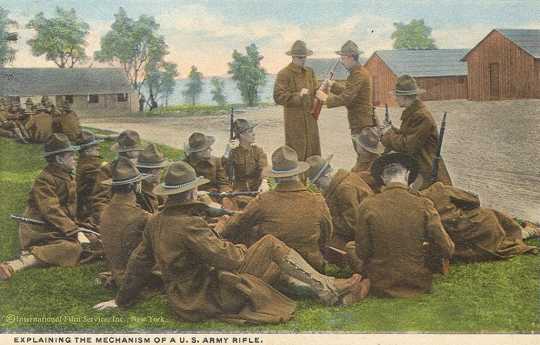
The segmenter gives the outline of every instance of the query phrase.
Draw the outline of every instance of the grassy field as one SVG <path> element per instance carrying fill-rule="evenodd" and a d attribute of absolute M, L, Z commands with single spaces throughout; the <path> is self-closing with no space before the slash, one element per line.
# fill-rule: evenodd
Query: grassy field
<path fill-rule="evenodd" d="M 367 332 L 539 332 L 540 256 L 526 255 L 504 261 L 475 264 L 454 264 L 448 277 L 435 277 L 433 293 L 413 299 L 384 299 L 370 298 L 359 304 L 345 308 L 326 308 L 311 300 L 300 300 L 298 309 L 293 320 L 285 324 L 266 326 L 236 326 L 219 322 L 189 323 L 178 321 L 168 308 L 165 296 L 157 295 L 150 296 L 126 311 L 119 310 L 98 312 L 91 307 L 99 302 L 113 298 L 114 292 L 103 288 L 95 282 L 96 274 L 106 269 L 102 262 L 75 268 L 30 269 L 17 274 L 12 280 L 0 283 L 0 332 L 29 331 L 41 332 L 46 331 L 62 332 L 66 331 L 127 332 L 139 330 L 199 331 L 283 332 L 338 331 Z M 22 213 L 33 179 L 44 165 L 40 146 L 18 144 L 0 138 L 1 155 L 0 172 L 0 187 L 2 197 L 0 203 L 0 261 L 14 258 L 19 251 L 16 223 L 9 219 L 10 213 Z M 163 148 L 171 159 L 179 159 L 183 154 L 178 150 Z M 111 158 L 109 143 L 103 143 L 102 148 L 105 158 Z M 531 244 L 540 245 L 540 240 L 532 240 Z"/>

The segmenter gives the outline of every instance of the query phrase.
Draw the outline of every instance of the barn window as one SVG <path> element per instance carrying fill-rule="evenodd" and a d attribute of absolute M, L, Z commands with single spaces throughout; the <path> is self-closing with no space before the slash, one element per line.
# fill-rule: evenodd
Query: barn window
<path fill-rule="evenodd" d="M 117 102 L 127 102 L 128 100 L 128 94 L 126 93 L 120 93 L 118 94 L 117 95 Z"/>
<path fill-rule="evenodd" d="M 99 95 L 93 94 L 94 95 L 89 95 L 88 98 L 88 103 L 99 103 Z"/>
<path fill-rule="evenodd" d="M 66 95 L 65 98 L 65 102 L 69 104 L 73 104 L 74 102 L 74 100 L 73 95 Z"/>

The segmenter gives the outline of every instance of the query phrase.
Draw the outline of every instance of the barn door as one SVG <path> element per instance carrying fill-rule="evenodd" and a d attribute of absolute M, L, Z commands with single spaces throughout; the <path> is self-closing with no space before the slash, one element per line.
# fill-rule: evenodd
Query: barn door
<path fill-rule="evenodd" d="M 489 65 L 489 70 L 490 92 L 490 99 L 492 100 L 496 100 L 500 99 L 500 73 L 499 64 L 497 63 L 492 63 L 490 64 Z"/>

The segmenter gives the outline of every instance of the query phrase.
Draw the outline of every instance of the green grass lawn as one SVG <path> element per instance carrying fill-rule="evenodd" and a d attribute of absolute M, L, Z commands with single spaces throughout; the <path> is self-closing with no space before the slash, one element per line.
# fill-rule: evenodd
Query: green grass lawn
<path fill-rule="evenodd" d="M 119 310 L 99 312 L 93 310 L 92 306 L 99 302 L 113 298 L 114 292 L 103 288 L 95 282 L 96 273 L 106 270 L 102 262 L 75 268 L 30 269 L 19 273 L 9 282 L 0 282 L 0 332 L 27 331 L 98 331 L 102 332 L 111 331 L 127 332 L 136 330 L 203 331 L 232 331 L 255 332 L 263 331 L 298 332 L 321 331 L 388 332 L 519 332 L 528 333 L 540 331 L 539 314 L 540 278 L 540 256 L 525 255 L 505 261 L 476 264 L 454 264 L 448 276 L 435 278 L 433 293 L 413 299 L 384 299 L 370 298 L 354 306 L 343 308 L 326 308 L 311 300 L 301 300 L 294 319 L 285 324 L 266 326 L 248 326 L 244 327 L 217 322 L 189 323 L 178 321 L 169 309 L 163 296 L 155 295 L 140 302 L 125 312 Z M 0 138 L 1 155 L 0 172 L 0 187 L 2 197 L 0 203 L 0 260 L 15 258 L 19 250 L 17 224 L 9 219 L 9 214 L 23 212 L 32 181 L 44 165 L 44 161 L 41 157 L 41 146 L 17 144 Z M 180 151 L 162 147 L 171 159 L 178 159 L 183 155 Z M 102 148 L 105 157 L 111 158 L 108 148 L 111 143 L 103 143 Z M 532 240 L 531 244 L 540 245 L 540 240 Z"/>

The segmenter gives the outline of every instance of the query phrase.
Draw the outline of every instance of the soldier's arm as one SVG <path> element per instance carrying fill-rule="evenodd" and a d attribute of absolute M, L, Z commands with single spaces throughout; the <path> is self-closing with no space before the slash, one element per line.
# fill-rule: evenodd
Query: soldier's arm
<path fill-rule="evenodd" d="M 359 201 L 356 189 L 349 185 L 341 185 L 336 189 L 336 194 L 339 200 L 337 207 L 340 215 L 345 224 L 342 224 L 347 228 L 354 234 L 356 226 L 356 222 L 358 218 L 357 214 L 360 204 L 363 199 Z"/>
<path fill-rule="evenodd" d="M 93 217 L 99 224 L 99 217 L 103 210 L 107 205 L 109 201 L 111 192 L 111 187 L 102 183 L 109 178 L 107 171 L 106 166 L 102 166 L 96 176 L 95 184 L 93 188 L 91 200 L 93 211 Z"/>
<path fill-rule="evenodd" d="M 335 235 L 334 233 L 334 229 L 331 214 L 327 205 L 322 196 L 320 198 L 321 216 L 320 223 L 321 229 L 321 233 L 319 241 L 319 246 L 322 252 L 326 247 L 333 239 Z"/>
<path fill-rule="evenodd" d="M 228 182 L 226 175 L 226 173 L 224 167 L 220 158 L 216 158 L 215 160 L 216 164 L 216 181 L 219 192 L 228 192 L 232 191 L 232 189 Z"/>
<path fill-rule="evenodd" d="M 364 201 L 360 206 L 360 207 L 357 213 L 357 226 L 355 229 L 355 247 L 356 253 L 359 259 L 364 264 L 368 262 L 370 257 L 372 254 L 372 241 L 370 233 L 369 215 L 369 211 L 368 207 Z"/>
<path fill-rule="evenodd" d="M 289 81 L 288 83 L 289 76 L 285 73 L 279 73 L 275 82 L 273 95 L 275 103 L 280 105 L 294 107 L 299 107 L 303 105 L 302 98 L 299 91 L 289 89 Z"/>
<path fill-rule="evenodd" d="M 121 307 L 125 307 L 130 305 L 138 295 L 140 291 L 144 286 L 151 274 L 151 271 L 155 263 L 153 253 L 152 245 L 149 233 L 148 223 L 143 233 L 141 242 L 131 254 L 128 262 L 124 279 L 116 298 L 117 305 Z"/>
<path fill-rule="evenodd" d="M 31 193 L 44 220 L 66 234 L 72 232 L 78 228 L 78 226 L 62 208 L 57 194 L 55 190 L 55 183 L 54 179 L 41 176 L 36 179 Z"/>
<path fill-rule="evenodd" d="M 392 129 L 387 131 L 382 137 L 381 141 L 384 146 L 395 151 L 412 154 L 419 151 L 424 145 L 426 141 L 433 131 L 434 124 L 426 117 L 423 117 L 418 119 L 417 123 L 415 125 L 415 132 L 406 135 Z"/>
<path fill-rule="evenodd" d="M 266 154 L 261 147 L 257 147 L 256 152 L 256 173 L 258 178 L 262 179 L 261 175 L 263 170 L 267 165 L 268 167 L 268 159 Z"/>
<path fill-rule="evenodd" d="M 443 227 L 439 214 L 435 208 L 433 202 L 427 198 L 423 198 L 425 205 L 426 232 L 429 243 L 434 249 L 431 253 L 436 253 L 445 258 L 451 258 L 454 252 L 455 247 L 453 242 Z"/>
<path fill-rule="evenodd" d="M 242 236 L 245 232 L 254 231 L 253 227 L 259 223 L 262 213 L 262 208 L 259 201 L 260 195 L 254 199 L 250 201 L 244 210 L 240 213 L 233 216 L 225 226 L 221 234 L 224 238 L 228 239 L 234 242 L 239 242 L 237 241 L 244 236 Z"/>
<path fill-rule="evenodd" d="M 340 95 L 346 88 L 346 82 L 337 81 L 332 84 L 330 91 L 330 92 L 336 95 Z"/>
<path fill-rule="evenodd" d="M 343 91 L 339 94 L 330 94 L 327 100 L 327 107 L 330 108 L 342 106 L 347 106 L 351 105 L 359 93 L 362 88 L 367 87 L 367 82 L 366 84 L 365 78 L 355 78 L 353 79 L 347 80 Z"/>
<path fill-rule="evenodd" d="M 240 244 L 235 244 L 220 238 L 211 230 L 206 222 L 201 218 L 197 218 L 186 228 L 182 231 L 187 234 L 186 240 L 189 244 L 189 248 L 201 259 L 201 261 L 221 270 L 235 271 L 240 265 L 243 260 L 247 250 L 245 246 Z"/>

